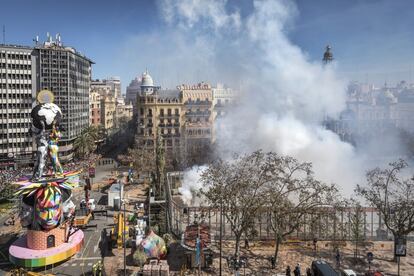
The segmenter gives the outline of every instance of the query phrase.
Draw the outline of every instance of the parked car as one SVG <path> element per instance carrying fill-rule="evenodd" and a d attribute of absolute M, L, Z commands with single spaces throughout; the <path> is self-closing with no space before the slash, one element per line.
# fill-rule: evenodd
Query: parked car
<path fill-rule="evenodd" d="M 311 267 L 313 276 L 338 276 L 338 274 L 329 264 L 322 260 L 317 260 L 312 262 L 312 266 Z"/>

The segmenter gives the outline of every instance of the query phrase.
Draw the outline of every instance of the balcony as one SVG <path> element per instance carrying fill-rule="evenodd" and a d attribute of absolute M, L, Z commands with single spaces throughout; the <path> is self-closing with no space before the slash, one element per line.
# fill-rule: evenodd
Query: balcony
<path fill-rule="evenodd" d="M 200 100 L 196 101 L 189 100 L 189 101 L 184 102 L 184 105 L 189 106 L 211 106 L 212 104 L 212 102 L 207 100 L 203 101 Z"/>
<path fill-rule="evenodd" d="M 160 114 L 160 118 L 174 118 L 179 117 L 179 114 Z"/>
<path fill-rule="evenodd" d="M 185 112 L 185 115 L 188 116 L 200 117 L 209 116 L 211 115 L 211 111 L 200 112 L 196 112 L 189 111 Z"/>

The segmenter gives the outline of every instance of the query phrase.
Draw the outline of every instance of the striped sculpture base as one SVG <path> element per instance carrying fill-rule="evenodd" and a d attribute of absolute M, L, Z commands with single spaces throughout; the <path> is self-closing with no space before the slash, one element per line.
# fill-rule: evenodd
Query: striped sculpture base
<path fill-rule="evenodd" d="M 19 266 L 27 268 L 31 268 L 42 267 L 50 265 L 61 262 L 68 259 L 74 255 L 81 250 L 83 244 L 84 238 L 84 234 L 82 230 L 78 230 L 70 237 L 68 243 L 63 243 L 55 247 L 50 248 L 41 250 L 30 249 L 27 245 L 27 235 L 22 236 L 11 245 L 9 249 L 9 258 L 12 263 Z"/>

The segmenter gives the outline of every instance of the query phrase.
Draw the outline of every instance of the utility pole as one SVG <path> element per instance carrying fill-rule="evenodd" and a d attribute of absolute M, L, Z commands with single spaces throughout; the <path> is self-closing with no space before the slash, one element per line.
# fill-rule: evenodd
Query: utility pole
<path fill-rule="evenodd" d="M 220 250 L 219 255 L 219 275 L 221 276 L 222 274 L 222 229 L 223 219 L 222 221 L 223 204 L 222 200 L 221 198 L 220 205 L 220 233 L 219 237 L 220 241 L 219 250 Z"/>
<path fill-rule="evenodd" d="M 123 193 L 123 203 L 124 207 L 123 214 L 124 212 L 123 223 L 123 243 L 124 251 L 123 249 L 124 257 L 124 276 L 128 275 L 126 273 L 126 208 L 125 193 Z"/>
<path fill-rule="evenodd" d="M 4 24 L 3 27 L 3 44 L 6 44 L 6 29 Z"/>
<path fill-rule="evenodd" d="M 400 276 L 400 256 L 398 256 L 398 271 L 397 275 Z"/>

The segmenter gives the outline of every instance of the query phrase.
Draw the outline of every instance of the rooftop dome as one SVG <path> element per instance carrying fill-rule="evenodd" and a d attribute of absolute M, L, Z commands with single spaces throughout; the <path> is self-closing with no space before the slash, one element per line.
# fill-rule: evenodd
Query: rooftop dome
<path fill-rule="evenodd" d="M 145 86 L 149 87 L 154 86 L 154 83 L 152 78 L 149 74 L 148 71 L 145 71 L 142 75 L 142 81 L 141 86 Z"/>

